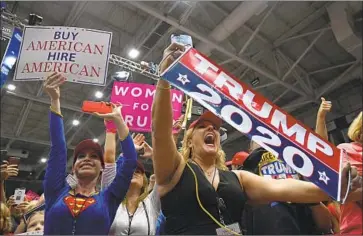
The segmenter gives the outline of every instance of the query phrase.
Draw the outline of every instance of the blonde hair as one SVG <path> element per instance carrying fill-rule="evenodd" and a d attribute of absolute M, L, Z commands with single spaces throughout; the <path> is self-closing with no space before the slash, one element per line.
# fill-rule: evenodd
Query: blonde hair
<path fill-rule="evenodd" d="M 188 144 L 192 138 L 193 128 L 187 130 L 184 136 L 182 144 L 182 147 L 180 151 L 185 161 L 187 162 L 192 155 L 192 151 Z M 219 143 L 217 150 L 216 167 L 221 170 L 228 170 L 228 168 L 225 164 L 225 153 L 222 149 L 220 144 Z"/>
<path fill-rule="evenodd" d="M 6 233 L 10 233 L 12 228 L 11 213 L 8 207 L 2 201 L 0 204 L 0 232 L 1 230 L 4 234 Z"/>
<path fill-rule="evenodd" d="M 143 185 L 141 189 L 141 193 L 137 200 L 137 207 L 141 201 L 142 202 L 146 197 L 147 197 L 149 193 L 148 188 L 148 184 L 149 186 L 148 180 L 145 174 L 143 174 Z M 125 205 L 127 202 L 127 197 L 125 197 L 126 198 L 122 201 L 122 205 L 123 204 Z"/>
<path fill-rule="evenodd" d="M 355 142 L 361 142 L 363 141 L 362 138 L 362 112 L 360 112 L 356 118 L 354 120 L 349 127 L 348 132 L 347 134 L 350 139 Z"/>

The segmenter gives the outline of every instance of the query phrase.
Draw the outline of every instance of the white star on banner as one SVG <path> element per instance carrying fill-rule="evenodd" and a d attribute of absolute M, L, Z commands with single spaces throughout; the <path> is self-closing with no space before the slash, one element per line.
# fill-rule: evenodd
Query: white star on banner
<path fill-rule="evenodd" d="M 190 82 L 190 80 L 188 80 L 187 75 L 183 75 L 179 73 L 179 78 L 178 76 L 177 81 L 180 81 L 184 86 L 185 84 Z"/>
<path fill-rule="evenodd" d="M 327 185 L 329 180 L 331 179 L 326 175 L 325 171 L 322 172 L 318 171 L 318 172 L 320 176 L 319 175 L 319 180 L 322 181 Z"/>

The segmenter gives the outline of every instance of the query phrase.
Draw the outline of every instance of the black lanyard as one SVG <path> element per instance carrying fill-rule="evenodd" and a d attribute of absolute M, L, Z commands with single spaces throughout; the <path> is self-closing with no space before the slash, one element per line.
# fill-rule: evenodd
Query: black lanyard
<path fill-rule="evenodd" d="M 131 229 L 131 225 L 133 218 L 133 217 L 137 210 L 137 208 L 135 212 L 133 215 L 130 214 L 128 210 L 127 206 L 126 204 L 126 208 L 129 219 L 128 233 L 126 234 L 130 235 L 131 231 L 130 233 Z M 150 235 L 150 223 L 148 213 L 146 207 L 146 203 L 145 205 L 144 201 L 142 201 L 143 207 L 146 215 L 148 227 L 148 235 Z"/>

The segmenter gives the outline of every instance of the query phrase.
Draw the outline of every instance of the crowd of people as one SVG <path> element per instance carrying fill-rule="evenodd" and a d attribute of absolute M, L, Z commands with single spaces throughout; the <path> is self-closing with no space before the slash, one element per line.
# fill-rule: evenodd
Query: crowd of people
<path fill-rule="evenodd" d="M 348 153 L 343 159 L 342 192 L 351 189 L 344 205 L 334 201 L 322 190 L 289 167 L 282 159 L 275 156 L 252 141 L 248 150 L 242 150 L 234 155 L 231 162 L 226 162 L 226 157 L 221 145 L 220 130 L 223 121 L 208 110 L 188 126 L 183 135 L 181 147 L 177 144 L 181 134 L 183 117 L 173 123 L 170 84 L 164 80 L 158 80 L 152 108 L 152 146 L 147 143 L 143 134 L 131 135 L 122 115 L 122 106 L 112 104 L 113 110 L 107 114 L 93 113 L 104 120 L 105 128 L 110 121 L 115 129 L 105 129 L 106 135 L 104 148 L 92 140 L 84 140 L 77 145 L 74 151 L 72 173 L 67 176 L 67 144 L 65 139 L 63 119 L 60 103 L 61 87 L 67 80 L 63 75 L 56 72 L 48 76 L 44 83 L 44 90 L 49 96 L 50 101 L 49 120 L 49 128 L 51 147 L 43 184 L 44 194 L 38 199 L 16 204 L 15 197 L 5 198 L 4 181 L 18 174 L 18 166 L 4 162 L 1 166 L 1 209 L 0 232 L 5 235 L 38 232 L 43 234 L 92 235 L 129 235 L 194 234 L 202 235 L 225 234 L 233 235 L 244 234 L 345 234 L 362 235 L 362 111 L 349 127 L 348 135 L 352 142 L 337 145 Z M 184 50 L 184 46 L 174 43 L 165 49 L 163 58 L 159 66 L 160 72 L 166 69 Z M 317 117 L 316 132 L 328 140 L 325 118 L 333 104 L 323 99 Z M 143 165 L 139 158 L 152 160 L 154 174 L 148 179 Z M 276 175 L 266 172 L 266 166 L 272 164 L 279 170 Z M 121 151 L 116 150 L 117 142 L 120 142 Z M 351 176 L 351 185 L 346 184 Z"/>

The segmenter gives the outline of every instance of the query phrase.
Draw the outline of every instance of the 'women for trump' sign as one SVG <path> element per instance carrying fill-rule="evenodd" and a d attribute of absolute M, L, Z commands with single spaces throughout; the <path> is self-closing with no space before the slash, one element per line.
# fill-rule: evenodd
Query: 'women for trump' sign
<path fill-rule="evenodd" d="M 112 93 L 110 101 L 113 103 L 122 103 L 122 113 L 124 117 L 126 123 L 130 130 L 138 132 L 151 132 L 151 109 L 153 100 L 155 93 L 156 88 L 154 85 L 134 83 L 118 82 L 114 82 L 113 87 Z M 183 93 L 180 91 L 172 89 L 171 92 L 171 100 L 173 108 L 173 119 L 176 120 L 181 116 L 183 100 Z M 106 128 L 113 128 L 112 124 L 108 124 Z"/>
<path fill-rule="evenodd" d="M 71 27 L 53 27 L 27 26 L 24 30 L 22 43 L 14 80 L 22 81 L 41 80 L 51 73 L 55 71 L 63 73 L 69 81 L 78 83 L 100 85 L 105 85 L 107 73 L 108 63 L 112 37 L 112 33 L 90 29 L 77 28 Z"/>

